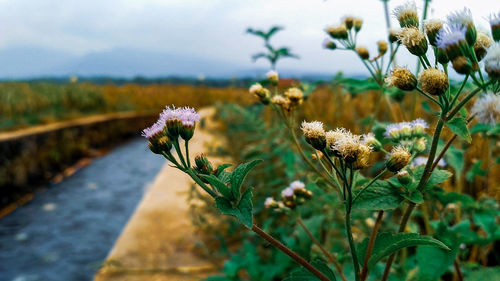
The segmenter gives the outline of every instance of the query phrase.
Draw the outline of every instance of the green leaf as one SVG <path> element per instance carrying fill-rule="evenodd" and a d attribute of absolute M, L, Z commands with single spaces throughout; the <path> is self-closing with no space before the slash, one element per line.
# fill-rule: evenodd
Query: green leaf
<path fill-rule="evenodd" d="M 474 134 L 480 132 L 485 133 L 491 129 L 492 129 L 492 126 L 490 124 L 486 123 L 477 123 L 470 129 L 471 134 Z"/>
<path fill-rule="evenodd" d="M 222 164 L 218 166 L 217 169 L 216 175 L 219 176 L 221 173 L 222 172 L 229 167 L 233 165 L 231 164 Z"/>
<path fill-rule="evenodd" d="M 500 266 L 496 266 L 496 267 L 483 268 L 465 273 L 465 280 L 470 281 L 474 281 L 495 280 L 500 280 Z"/>
<path fill-rule="evenodd" d="M 231 189 L 223 182 L 215 176 L 213 175 L 200 175 L 203 179 L 207 180 L 212 186 L 216 188 L 216 189 L 222 196 L 231 201 L 237 199 L 232 197 Z"/>
<path fill-rule="evenodd" d="M 253 161 L 242 164 L 237 167 L 232 173 L 230 183 L 231 181 L 231 188 L 234 198 L 238 199 L 240 197 L 241 187 L 242 184 L 247 174 L 258 164 L 262 162 L 262 160 L 253 160 Z"/>
<path fill-rule="evenodd" d="M 465 118 L 461 117 L 456 117 L 446 122 L 446 124 L 450 130 L 454 132 L 457 136 L 461 137 L 469 143 L 471 143 L 472 139 L 468 129 L 467 126 L 467 122 Z"/>
<path fill-rule="evenodd" d="M 382 259 L 404 248 L 422 245 L 426 245 L 436 247 L 447 250 L 450 250 L 444 243 L 429 236 L 425 236 L 415 233 L 399 233 L 395 234 L 389 233 L 378 233 L 371 255 L 368 261 L 368 268 L 372 268 L 378 262 Z M 369 240 L 368 238 L 358 245 L 358 254 L 360 263 L 363 263 Z"/>
<path fill-rule="evenodd" d="M 414 190 L 406 193 L 402 193 L 402 196 L 414 203 L 419 204 L 423 202 L 424 200 L 423 194 L 418 190 Z"/>
<path fill-rule="evenodd" d="M 440 276 L 444 274 L 452 263 L 456 255 L 456 250 L 450 251 L 445 251 L 441 249 L 433 247 L 424 246 L 418 248 L 416 256 L 418 265 L 418 281 L 433 281 L 438 280 Z"/>
<path fill-rule="evenodd" d="M 396 208 L 404 199 L 399 193 L 397 188 L 393 187 L 388 181 L 382 180 L 377 180 L 357 198 L 354 207 L 363 209 L 372 210 L 388 210 Z M 359 192 L 359 189 L 354 192 Z"/>
<path fill-rule="evenodd" d="M 446 153 L 446 159 L 448 164 L 454 169 L 457 174 L 462 174 L 465 164 L 464 153 L 462 150 L 458 149 L 453 146 L 450 146 L 450 147 Z"/>
<path fill-rule="evenodd" d="M 223 197 L 217 197 L 215 200 L 216 206 L 222 214 L 229 215 L 236 217 L 239 221 L 247 227 L 252 229 L 253 222 L 253 218 L 252 211 L 253 207 L 252 202 L 252 194 L 251 189 L 247 189 L 243 194 L 240 200 L 236 206 L 233 205 L 231 201 Z"/>
<path fill-rule="evenodd" d="M 283 279 L 283 281 L 314 281 L 321 280 L 309 271 L 302 267 L 293 270 L 287 278 Z M 311 262 L 311 265 L 317 269 L 327 277 L 330 281 L 336 281 L 336 278 L 333 272 L 323 260 L 319 259 L 316 259 Z"/>
<path fill-rule="evenodd" d="M 466 174 L 466 177 L 467 181 L 472 182 L 474 182 L 474 177 L 477 176 L 485 176 L 486 174 L 486 170 L 481 169 L 482 161 L 483 160 L 479 160 L 475 162 Z"/>
<path fill-rule="evenodd" d="M 436 168 L 433 172 L 427 183 L 428 188 L 429 187 L 433 187 L 431 186 L 436 185 L 442 183 L 448 179 L 453 174 L 446 170 Z"/>

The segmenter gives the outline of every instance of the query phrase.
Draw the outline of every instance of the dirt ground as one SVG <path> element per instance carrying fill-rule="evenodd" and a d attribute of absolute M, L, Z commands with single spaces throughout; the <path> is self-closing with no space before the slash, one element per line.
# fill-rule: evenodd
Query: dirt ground
<path fill-rule="evenodd" d="M 216 271 L 214 265 L 193 253 L 194 245 L 199 240 L 194 232 L 194 227 L 191 223 L 189 213 L 189 206 L 186 202 L 187 192 L 193 182 L 188 176 L 166 164 L 157 176 L 153 185 L 146 193 L 109 254 L 106 264 L 95 277 L 95 281 L 103 281 L 118 280 L 123 281 L 134 280 L 163 281 L 161 280 L 177 281 L 200 280 Z M 214 144 L 214 139 L 210 132 L 214 125 L 207 118 L 214 113 L 214 109 L 206 109 L 199 112 L 205 120 L 203 128 L 198 127 L 193 138 L 190 142 L 190 150 L 191 160 L 197 154 L 206 151 L 207 144 Z"/>

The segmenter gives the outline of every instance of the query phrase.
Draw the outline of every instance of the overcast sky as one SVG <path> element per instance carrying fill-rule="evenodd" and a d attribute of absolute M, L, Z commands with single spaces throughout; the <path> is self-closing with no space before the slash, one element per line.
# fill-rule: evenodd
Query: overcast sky
<path fill-rule="evenodd" d="M 250 55 L 262 49 L 262 41 L 243 32 L 248 27 L 267 28 L 275 23 L 287 27 L 272 40 L 273 44 L 290 46 L 294 53 L 301 55 L 301 60 L 287 60 L 280 63 L 277 68 L 301 69 L 305 71 L 334 72 L 343 69 L 350 71 L 362 67 L 352 54 L 346 55 L 340 51 L 331 52 L 320 48 L 325 35 L 323 29 L 327 24 L 336 24 L 343 15 L 349 14 L 363 18 L 365 22 L 358 41 L 375 51 L 375 41 L 387 38 L 381 0 L 247 0 L 134 0 L 0 0 L 0 48 L 20 46 L 31 46 L 51 48 L 78 55 L 121 48 L 129 48 L 214 59 L 251 67 Z M 486 17 L 492 13 L 500 11 L 500 0 L 433 0 L 431 4 L 430 17 L 444 18 L 449 12 L 468 7 L 472 10 L 477 25 L 489 31 Z M 388 1 L 391 8 L 405 1 Z M 267 66 L 263 60 L 256 66 Z M 416 1 L 421 9 L 424 1 Z M 393 27 L 397 22 L 392 18 Z"/>

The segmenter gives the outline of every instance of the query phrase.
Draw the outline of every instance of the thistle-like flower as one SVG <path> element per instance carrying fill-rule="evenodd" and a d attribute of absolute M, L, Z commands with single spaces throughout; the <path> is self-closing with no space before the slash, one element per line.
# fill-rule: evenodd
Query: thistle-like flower
<path fill-rule="evenodd" d="M 326 138 L 326 144 L 327 152 L 330 156 L 333 155 L 338 157 L 340 156 L 339 152 L 334 150 L 334 147 L 335 143 L 345 135 L 350 133 L 350 132 L 343 128 L 335 128 L 337 129 L 327 131 L 325 136 Z"/>
<path fill-rule="evenodd" d="M 361 141 L 361 136 L 355 135 L 348 131 L 340 137 L 335 143 L 332 147 L 333 151 L 335 151 L 343 160 L 347 162 L 352 163 L 356 160 L 360 151 Z"/>
<path fill-rule="evenodd" d="M 500 40 L 500 12 L 496 13 L 498 14 L 492 14 L 489 18 L 493 39 L 497 42 L 499 42 Z"/>
<path fill-rule="evenodd" d="M 327 27 L 325 31 L 334 39 L 343 40 L 347 40 L 348 38 L 348 31 L 346 26 L 342 24 L 343 25 L 335 26 L 331 26 Z"/>
<path fill-rule="evenodd" d="M 477 99 L 472 108 L 471 112 L 476 115 L 477 118 L 480 123 L 487 123 L 493 126 L 500 120 L 500 95 L 492 92 L 488 92 Z"/>
<path fill-rule="evenodd" d="M 208 159 L 204 154 L 200 154 L 195 157 L 195 168 L 198 172 L 202 174 L 207 175 L 211 174 L 213 171 L 213 167 L 211 163 Z"/>
<path fill-rule="evenodd" d="M 271 70 L 266 73 L 267 80 L 268 79 L 273 85 L 277 85 L 279 81 L 279 76 L 277 72 L 273 70 Z"/>
<path fill-rule="evenodd" d="M 429 42 L 432 46 L 437 46 L 436 43 L 437 36 L 439 32 L 443 27 L 443 22 L 439 19 L 429 19 L 431 20 L 426 20 L 424 26 L 425 32 L 427 35 Z"/>
<path fill-rule="evenodd" d="M 448 23 L 451 26 L 457 26 L 465 28 L 465 35 L 467 43 L 471 46 L 474 46 L 477 36 L 477 32 L 473 22 L 471 10 L 465 7 L 463 10 L 452 13 L 447 17 Z"/>
<path fill-rule="evenodd" d="M 262 86 L 262 85 L 258 83 L 254 83 L 249 89 L 249 92 L 254 95 L 257 96 L 262 103 L 267 105 L 270 101 L 270 94 L 269 90 L 263 87 Z"/>
<path fill-rule="evenodd" d="M 149 127 L 144 129 L 141 134 L 141 136 L 142 136 L 149 140 L 151 139 L 160 137 L 164 135 L 165 120 L 159 119 L 153 125 Z"/>
<path fill-rule="evenodd" d="M 417 119 L 412 121 L 411 124 L 412 135 L 416 137 L 420 137 L 424 135 L 425 135 L 425 130 L 430 127 L 429 126 L 426 121 L 420 118 Z"/>
<path fill-rule="evenodd" d="M 375 151 L 379 151 L 382 147 L 382 144 L 376 139 L 374 134 L 370 132 L 370 133 L 362 135 L 362 144 L 367 146 L 371 148 L 371 149 Z"/>
<path fill-rule="evenodd" d="M 416 56 L 423 56 L 427 52 L 428 46 L 427 40 L 424 33 L 421 32 L 418 28 L 414 27 L 407 27 L 402 30 L 398 37 L 401 43 L 406 46 L 409 52 Z"/>
<path fill-rule="evenodd" d="M 290 198 L 294 196 L 294 190 L 292 188 L 288 187 L 283 190 L 282 190 L 281 194 L 283 198 Z"/>
<path fill-rule="evenodd" d="M 191 139 L 194 133 L 195 122 L 199 121 L 200 115 L 192 108 L 188 107 L 180 108 L 175 108 L 173 105 L 172 108 L 167 106 L 160 115 L 160 118 L 166 125 L 168 135 L 171 139 L 175 139 L 180 136 L 187 141 Z"/>
<path fill-rule="evenodd" d="M 391 76 L 386 77 L 385 80 L 386 83 L 389 87 L 394 86 L 402 90 L 406 91 L 410 91 L 415 89 L 417 85 L 417 79 L 407 68 L 395 67 L 393 71 L 392 72 Z"/>
<path fill-rule="evenodd" d="M 307 142 L 316 149 L 322 151 L 326 146 L 326 133 L 324 129 L 323 128 L 323 123 L 318 121 L 310 122 L 303 121 L 301 125 L 301 128 Z"/>
<path fill-rule="evenodd" d="M 322 45 L 325 49 L 335 50 L 337 47 L 336 43 L 329 38 L 325 38 Z"/>
<path fill-rule="evenodd" d="M 457 73 L 465 75 L 465 74 L 469 74 L 471 73 L 473 69 L 473 65 L 472 63 L 467 57 L 463 56 L 458 56 L 452 60 L 452 65 L 454 69 Z"/>
<path fill-rule="evenodd" d="M 409 162 L 411 158 L 411 155 L 409 151 L 406 147 L 402 146 L 395 146 L 391 151 L 388 159 L 386 163 L 386 168 L 390 171 L 394 173 L 398 172 L 406 166 Z"/>
<path fill-rule="evenodd" d="M 275 199 L 271 197 L 267 197 L 265 200 L 264 204 L 265 208 L 273 208 L 277 206 L 279 204 L 274 200 Z"/>
<path fill-rule="evenodd" d="M 293 190 L 306 188 L 305 187 L 305 184 L 301 181 L 298 180 L 294 181 L 288 186 Z"/>
<path fill-rule="evenodd" d="M 404 4 L 396 7 L 393 11 L 394 16 L 397 18 L 402 28 L 410 27 L 414 27 L 418 28 L 419 24 L 419 19 L 416 5 L 414 1 L 409 1 Z"/>
<path fill-rule="evenodd" d="M 429 68 L 420 74 L 418 79 L 421 85 L 422 90 L 432 95 L 438 96 L 444 94 L 449 87 L 449 83 L 447 75 L 443 72 L 435 68 Z"/>
<path fill-rule="evenodd" d="M 466 27 L 455 25 L 448 28 L 442 28 L 439 32 L 437 36 L 436 43 L 438 48 L 444 50 L 449 59 L 452 60 L 456 57 L 463 54 L 463 50 L 468 48 L 466 38 Z"/>
<path fill-rule="evenodd" d="M 500 42 L 496 42 L 490 46 L 484 59 L 485 67 L 486 72 L 488 73 L 489 77 L 498 80 L 500 80 Z"/>
<path fill-rule="evenodd" d="M 363 169 L 369 167 L 370 165 L 370 156 L 372 151 L 372 147 L 364 144 L 360 144 L 357 151 L 356 160 L 353 164 L 353 168 L 357 170 Z"/>
<path fill-rule="evenodd" d="M 271 103 L 272 103 L 279 106 L 286 111 L 290 111 L 291 109 L 291 105 L 290 100 L 281 95 L 276 95 L 271 98 Z"/>
<path fill-rule="evenodd" d="M 303 93 L 299 88 L 293 87 L 291 88 L 289 88 L 284 94 L 285 97 L 290 100 L 291 106 L 296 106 L 301 104 L 303 100 Z"/>
<path fill-rule="evenodd" d="M 491 45 L 494 41 L 491 37 L 482 32 L 478 32 L 478 34 L 476 42 L 474 45 L 474 52 L 479 62 L 483 59 L 487 52 L 487 50 Z"/>

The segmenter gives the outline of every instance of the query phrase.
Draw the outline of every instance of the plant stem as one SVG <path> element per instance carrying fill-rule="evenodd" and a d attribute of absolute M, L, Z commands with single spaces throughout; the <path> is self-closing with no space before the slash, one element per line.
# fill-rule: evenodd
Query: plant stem
<path fill-rule="evenodd" d="M 454 267 L 457 274 L 458 280 L 460 281 L 464 281 L 464 277 L 461 271 L 459 263 L 457 258 L 455 258 L 454 263 Z"/>
<path fill-rule="evenodd" d="M 398 233 L 400 233 L 404 231 L 411 215 L 416 205 L 415 203 L 411 202 L 410 201 L 405 211 L 399 226 Z M 381 281 L 387 281 L 390 270 L 391 267 L 393 262 L 396 255 L 396 253 L 394 253 L 388 258 Z"/>
<path fill-rule="evenodd" d="M 300 217 L 298 217 L 297 220 L 298 224 L 302 227 L 305 232 L 315 245 L 318 246 L 321 251 L 330 262 L 332 262 L 339 273 L 343 281 L 347 281 L 347 280 L 343 272 L 343 269 L 334 256 L 329 253 L 323 246 L 313 235 L 305 225 Z"/>
<path fill-rule="evenodd" d="M 189 141 L 186 140 L 185 143 L 185 151 L 186 155 L 187 167 L 189 168 L 191 167 L 190 163 L 189 152 L 188 144 L 189 146 Z"/>
<path fill-rule="evenodd" d="M 324 274 L 314 267 L 308 262 L 303 258 L 270 235 L 265 232 L 260 228 L 253 223 L 251 230 L 261 237 L 267 241 L 275 247 L 287 255 L 298 263 L 321 280 L 324 281 L 331 281 Z"/>
<path fill-rule="evenodd" d="M 218 196 L 215 192 L 204 183 L 201 180 L 191 169 L 186 169 L 186 171 L 185 172 L 202 188 L 212 197 L 215 198 Z"/>
<path fill-rule="evenodd" d="M 441 103 L 431 96 L 423 91 L 423 90 L 417 87 L 416 86 L 416 90 L 423 95 L 428 99 L 432 101 L 437 104 L 441 109 L 442 107 Z"/>
<path fill-rule="evenodd" d="M 347 189 L 346 213 L 345 220 L 346 233 L 347 235 L 350 249 L 353 263 L 355 278 L 356 281 L 360 281 L 360 271 L 358 259 L 355 245 L 352 233 L 351 219 L 352 203 L 352 193 L 353 173 L 352 164 L 350 164 L 350 178 L 349 185 Z"/>
<path fill-rule="evenodd" d="M 360 274 L 361 281 L 365 281 L 367 277 L 368 271 L 368 261 L 371 255 L 375 241 L 377 234 L 381 224 L 384 213 L 385 212 L 381 209 L 378 213 L 376 221 L 374 227 L 370 236 L 370 238 L 362 268 L 361 275 Z"/>
<path fill-rule="evenodd" d="M 182 152 L 180 148 L 178 139 L 174 139 L 173 144 L 176 151 L 182 164 L 184 168 L 187 168 L 187 166 L 183 156 Z"/>

